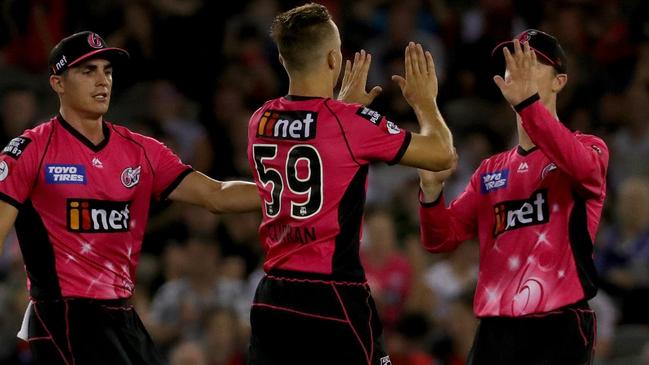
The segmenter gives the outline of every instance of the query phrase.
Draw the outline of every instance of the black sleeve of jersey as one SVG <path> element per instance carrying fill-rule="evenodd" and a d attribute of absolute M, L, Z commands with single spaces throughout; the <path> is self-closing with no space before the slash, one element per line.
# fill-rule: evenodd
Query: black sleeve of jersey
<path fill-rule="evenodd" d="M 405 131 L 406 135 L 402 144 L 394 158 L 390 161 L 388 163 L 389 165 L 393 165 L 399 163 L 403 157 L 403 156 L 408 148 L 412 138 L 412 135 L 410 131 L 407 130 Z"/>
<path fill-rule="evenodd" d="M 195 171 L 193 168 L 186 168 L 188 169 L 182 171 L 169 185 L 168 187 L 164 189 L 162 193 L 160 195 L 159 200 L 162 201 L 166 200 L 168 197 L 183 180 L 186 176 Z"/>
<path fill-rule="evenodd" d="M 1 200 L 13 206 L 18 209 L 20 209 L 22 205 L 22 204 L 10 196 L 0 192 L 0 200 Z"/>

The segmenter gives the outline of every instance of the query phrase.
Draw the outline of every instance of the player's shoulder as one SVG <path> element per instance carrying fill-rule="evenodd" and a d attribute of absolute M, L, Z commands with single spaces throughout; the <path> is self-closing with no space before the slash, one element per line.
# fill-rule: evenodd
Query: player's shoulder
<path fill-rule="evenodd" d="M 55 126 L 55 117 L 45 121 L 44 121 L 31 128 L 25 130 L 18 136 L 14 136 L 6 144 L 0 153 L 17 158 L 25 153 L 32 153 L 42 151 L 47 146 Z"/>
<path fill-rule="evenodd" d="M 26 137 L 35 140 L 47 139 L 50 135 L 55 127 L 56 117 L 53 117 L 48 120 L 42 121 L 31 128 L 27 129 L 22 133 L 20 137 Z"/>
<path fill-rule="evenodd" d="M 477 170 L 481 172 L 492 170 L 503 169 L 507 168 L 512 159 L 513 155 L 518 154 L 518 147 L 512 149 L 500 152 L 492 155 L 482 160 Z"/>
<path fill-rule="evenodd" d="M 328 108 L 337 113 L 354 113 L 360 109 L 365 108 L 363 105 L 356 103 L 350 103 L 334 99 L 328 98 L 323 101 Z"/>
<path fill-rule="evenodd" d="M 113 134 L 115 134 L 118 138 L 138 144 L 159 143 L 155 138 L 148 136 L 138 132 L 132 130 L 126 126 L 106 121 L 106 124 Z"/>
<path fill-rule="evenodd" d="M 326 102 L 332 112 L 338 115 L 343 116 L 345 121 L 365 120 L 375 125 L 379 125 L 383 117 L 383 115 L 377 111 L 371 108 L 358 103 L 349 103 L 338 100 L 328 99 Z"/>
<path fill-rule="evenodd" d="M 597 136 L 590 134 L 583 133 L 579 131 L 574 133 L 576 137 L 582 144 L 586 145 L 591 148 L 596 152 L 600 154 L 604 153 L 608 154 L 608 147 L 605 141 L 601 138 Z"/>

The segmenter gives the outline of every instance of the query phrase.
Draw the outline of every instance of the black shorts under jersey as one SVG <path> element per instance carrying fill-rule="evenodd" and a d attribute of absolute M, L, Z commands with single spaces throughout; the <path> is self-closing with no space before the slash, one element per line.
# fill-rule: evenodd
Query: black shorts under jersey
<path fill-rule="evenodd" d="M 489 365 L 493 364 L 506 365 L 588 365 L 592 363 L 596 328 L 596 322 L 595 313 L 591 310 L 587 302 L 583 301 L 548 313 L 523 317 L 485 317 L 481 319 L 467 363 L 469 365 Z"/>
<path fill-rule="evenodd" d="M 166 363 L 154 345 L 132 305 L 122 300 L 61 299 L 59 300 L 35 301 L 32 306 L 28 331 L 30 348 L 37 364 L 53 365 L 161 365 Z"/>
<path fill-rule="evenodd" d="M 345 282 L 289 277 L 284 272 L 282 276 L 268 275 L 263 278 L 258 286 L 251 310 L 251 340 L 248 365 L 325 365 L 337 364 L 344 365 L 389 365 L 390 361 L 384 349 L 381 323 L 367 283 Z"/>

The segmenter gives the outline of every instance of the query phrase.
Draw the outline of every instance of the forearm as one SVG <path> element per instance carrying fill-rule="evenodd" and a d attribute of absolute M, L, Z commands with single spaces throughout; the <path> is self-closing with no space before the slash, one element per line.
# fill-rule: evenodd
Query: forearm
<path fill-rule="evenodd" d="M 441 169 L 447 169 L 451 167 L 456 159 L 455 148 L 454 150 L 452 133 L 446 124 L 439 110 L 435 101 L 415 106 L 413 109 L 420 125 L 420 134 L 428 139 L 428 146 L 431 150 L 429 153 L 436 156 Z"/>
<path fill-rule="evenodd" d="M 8 234 L 13 226 L 17 216 L 18 212 L 17 208 L 1 200 L 0 201 L 0 255 L 3 251 L 4 243 Z"/>
<path fill-rule="evenodd" d="M 197 205 L 201 206 L 214 213 L 231 213 L 255 211 L 260 209 L 261 205 L 261 201 L 257 187 L 254 183 L 243 181 L 231 181 L 225 182 L 213 179 L 199 172 L 193 172 L 187 175 L 174 191 L 169 195 L 169 199 Z"/>
<path fill-rule="evenodd" d="M 444 184 L 443 182 L 433 181 L 428 181 L 424 182 L 424 181 L 420 179 L 420 188 L 421 192 L 420 197 L 420 202 L 425 204 L 432 203 L 438 200 L 443 190 Z"/>
<path fill-rule="evenodd" d="M 225 182 L 220 182 L 209 198 L 210 206 L 207 208 L 214 213 L 237 213 L 255 211 L 260 209 L 261 205 L 261 201 L 257 187 L 254 183 L 242 181 L 229 181 Z"/>

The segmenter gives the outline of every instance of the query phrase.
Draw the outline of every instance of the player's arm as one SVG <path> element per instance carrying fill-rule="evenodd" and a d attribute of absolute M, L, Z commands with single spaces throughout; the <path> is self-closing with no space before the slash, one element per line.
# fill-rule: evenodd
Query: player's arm
<path fill-rule="evenodd" d="M 214 213 L 227 213 L 246 212 L 259 210 L 261 206 L 261 202 L 258 190 L 254 183 L 242 181 L 228 181 L 226 182 L 213 179 L 197 171 L 193 171 L 183 178 L 176 188 L 169 194 L 168 198 L 172 200 L 198 205 L 203 207 Z"/>
<path fill-rule="evenodd" d="M 444 182 L 451 175 L 452 169 L 440 172 L 434 172 L 419 170 L 420 178 L 420 204 L 419 209 L 421 242 L 426 249 L 431 252 L 443 252 L 453 250 L 462 242 L 472 238 L 476 235 L 477 228 L 477 208 L 478 196 L 476 184 L 478 183 L 478 173 L 474 174 L 469 184 L 461 194 L 447 209 L 442 191 Z"/>
<path fill-rule="evenodd" d="M 18 213 L 18 209 L 12 205 L 1 200 L 0 201 L 0 253 L 2 253 L 3 249 L 4 242 L 16 219 Z"/>
<path fill-rule="evenodd" d="M 572 177 L 579 187 L 594 195 L 601 195 L 606 179 L 606 174 L 608 163 L 608 149 L 605 143 L 597 137 L 584 135 L 575 135 L 559 121 L 553 117 L 544 105 L 540 102 L 538 94 L 534 95 L 515 107 L 521 118 L 523 127 L 534 144 L 547 155 L 550 160 L 554 162 L 561 171 Z"/>
<path fill-rule="evenodd" d="M 598 195 L 603 192 L 608 161 L 608 149 L 601 139 L 589 136 L 578 136 L 574 134 L 552 115 L 540 101 L 534 73 L 538 63 L 535 52 L 531 50 L 527 42 L 522 47 L 519 41 L 514 40 L 514 55 L 507 49 L 503 49 L 507 69 L 509 76 L 506 80 L 499 76 L 495 76 L 494 80 L 505 98 L 514 108 L 521 118 L 522 126 L 534 144 L 538 146 L 563 172 L 572 177 L 579 187 L 594 195 Z"/>
<path fill-rule="evenodd" d="M 405 56 L 405 77 L 395 75 L 391 78 L 398 83 L 406 100 L 410 104 L 414 111 L 420 126 L 420 134 L 413 133 L 409 146 L 398 163 L 433 171 L 440 171 L 454 168 L 457 158 L 453 143 L 452 135 L 443 118 L 436 102 L 438 87 L 436 73 L 432 56 L 429 51 L 424 52 L 420 44 L 411 43 L 406 47 Z"/>

